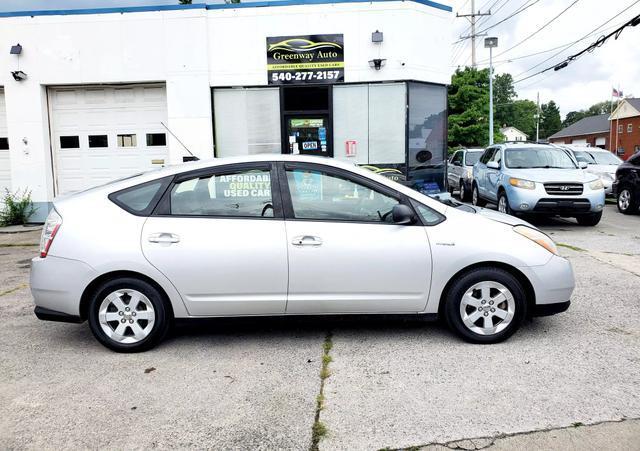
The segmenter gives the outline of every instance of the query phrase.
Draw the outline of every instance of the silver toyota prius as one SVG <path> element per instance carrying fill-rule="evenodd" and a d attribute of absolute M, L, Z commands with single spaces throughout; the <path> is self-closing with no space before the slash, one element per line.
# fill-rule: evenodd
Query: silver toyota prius
<path fill-rule="evenodd" d="M 36 316 L 44 321 L 87 322 L 96 339 L 113 351 L 128 352 L 147 350 L 161 341 L 175 319 L 208 317 L 349 314 L 421 314 L 430 319 L 443 318 L 460 337 L 474 343 L 497 343 L 513 334 L 526 316 L 549 315 L 567 310 L 575 279 L 570 263 L 559 255 L 553 241 L 538 229 L 505 215 L 488 216 L 451 207 L 355 165 L 317 157 L 266 155 L 262 156 L 194 162 L 157 170 L 56 199 L 43 230 L 39 256 L 32 260 L 31 284 Z"/>

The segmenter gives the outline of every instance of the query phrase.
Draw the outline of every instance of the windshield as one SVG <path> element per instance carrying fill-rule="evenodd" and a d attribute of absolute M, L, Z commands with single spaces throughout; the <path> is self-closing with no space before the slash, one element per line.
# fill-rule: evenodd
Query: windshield
<path fill-rule="evenodd" d="M 597 164 L 604 165 L 618 165 L 622 163 L 621 159 L 615 155 L 609 152 L 592 152 L 590 154 Z"/>
<path fill-rule="evenodd" d="M 585 162 L 588 164 L 596 164 L 595 160 L 591 154 L 585 151 L 573 151 L 575 157 L 578 162 Z"/>
<path fill-rule="evenodd" d="M 576 166 L 571 158 L 562 149 L 554 148 L 544 148 L 527 148 L 507 149 L 505 153 L 505 162 L 507 167 L 515 169 L 546 168 L 575 169 Z"/>
<path fill-rule="evenodd" d="M 465 158 L 465 165 L 468 166 L 473 166 L 479 159 L 483 152 L 467 152 Z"/>

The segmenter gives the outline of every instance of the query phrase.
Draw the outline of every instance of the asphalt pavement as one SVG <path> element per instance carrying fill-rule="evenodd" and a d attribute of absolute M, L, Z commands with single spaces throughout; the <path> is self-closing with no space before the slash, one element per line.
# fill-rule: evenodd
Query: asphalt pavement
<path fill-rule="evenodd" d="M 624 216 L 608 205 L 602 222 L 594 228 L 579 227 L 573 220 L 549 220 L 537 224 L 560 244 L 560 252 L 572 261 L 578 282 L 570 310 L 560 315 L 527 321 L 519 332 L 505 343 L 487 346 L 465 344 L 441 325 L 403 317 L 307 318 L 216 320 L 180 326 L 158 348 L 142 354 L 126 355 L 109 352 L 94 340 L 87 326 L 41 322 L 35 318 L 28 288 L 28 261 L 37 251 L 37 231 L 12 237 L 0 236 L 0 449 L 157 448 L 372 450 L 385 448 L 464 449 L 640 449 L 640 220 L 640 216 Z"/>

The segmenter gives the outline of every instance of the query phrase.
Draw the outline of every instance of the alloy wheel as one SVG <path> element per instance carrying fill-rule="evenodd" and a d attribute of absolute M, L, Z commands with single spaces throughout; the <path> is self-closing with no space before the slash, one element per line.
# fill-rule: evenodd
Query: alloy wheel
<path fill-rule="evenodd" d="M 463 322 L 466 327 L 473 332 L 482 335 L 493 335 L 498 333 L 507 328 L 514 318 L 515 312 L 515 301 L 513 295 L 509 289 L 501 283 L 493 281 L 484 281 L 475 284 L 468 289 L 463 296 L 460 305 L 460 314 Z"/>
<path fill-rule="evenodd" d="M 499 199 L 498 204 L 498 211 L 501 213 L 507 214 L 507 200 L 505 196 L 501 196 Z"/>
<path fill-rule="evenodd" d="M 474 205 L 478 205 L 478 191 L 476 187 L 474 187 L 472 191 L 472 204 Z"/>
<path fill-rule="evenodd" d="M 618 198 L 618 205 L 621 210 L 625 211 L 630 208 L 631 200 L 631 194 L 629 190 L 625 189 L 620 192 L 620 194 Z"/>
<path fill-rule="evenodd" d="M 464 185 L 462 182 L 460 185 L 459 193 L 460 191 L 460 198 L 461 200 L 465 200 L 466 195 Z"/>
<path fill-rule="evenodd" d="M 136 343 L 146 338 L 152 332 L 156 317 L 155 311 L 151 302 L 145 295 L 138 291 L 131 289 L 120 289 L 109 294 L 101 303 L 98 314 L 99 323 L 103 331 L 110 339 L 119 343 L 127 344 Z"/>

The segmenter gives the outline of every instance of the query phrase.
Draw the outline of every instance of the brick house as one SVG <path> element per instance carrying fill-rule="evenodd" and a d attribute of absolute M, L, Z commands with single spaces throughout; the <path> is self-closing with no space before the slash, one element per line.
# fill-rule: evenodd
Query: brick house
<path fill-rule="evenodd" d="M 618 106 L 609 117 L 611 126 L 610 133 L 611 149 L 616 149 L 618 156 L 625 160 L 635 153 L 640 152 L 640 98 L 628 98 L 622 100 Z"/>
<path fill-rule="evenodd" d="M 608 113 L 599 115 L 586 117 L 563 129 L 552 135 L 548 138 L 549 142 L 561 144 L 588 145 L 605 149 L 610 150 L 610 141 L 611 137 L 609 119 Z"/>

